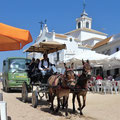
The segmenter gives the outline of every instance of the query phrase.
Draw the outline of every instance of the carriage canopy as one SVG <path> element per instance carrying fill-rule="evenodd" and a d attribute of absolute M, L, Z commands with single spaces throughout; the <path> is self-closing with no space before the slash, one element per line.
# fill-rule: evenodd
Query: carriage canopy
<path fill-rule="evenodd" d="M 25 52 L 37 52 L 42 53 L 47 52 L 49 54 L 50 53 L 57 52 L 58 51 L 66 48 L 66 45 L 55 41 L 49 41 L 45 42 L 37 42 L 24 51 Z"/>

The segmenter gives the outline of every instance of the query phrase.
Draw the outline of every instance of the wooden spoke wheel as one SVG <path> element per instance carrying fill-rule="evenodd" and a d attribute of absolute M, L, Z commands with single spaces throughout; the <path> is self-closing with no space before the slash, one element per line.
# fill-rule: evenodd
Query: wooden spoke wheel
<path fill-rule="evenodd" d="M 22 100 L 24 103 L 27 102 L 28 98 L 28 94 L 27 83 L 25 81 L 22 86 Z"/>
<path fill-rule="evenodd" d="M 36 91 L 33 91 L 32 94 L 32 105 L 35 109 L 37 107 L 38 103 L 38 96 Z"/>

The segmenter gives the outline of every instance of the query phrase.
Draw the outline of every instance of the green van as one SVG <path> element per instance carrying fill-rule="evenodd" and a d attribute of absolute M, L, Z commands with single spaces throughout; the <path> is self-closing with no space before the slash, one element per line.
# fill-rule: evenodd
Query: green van
<path fill-rule="evenodd" d="M 3 90 L 7 92 L 12 88 L 19 88 L 19 87 L 21 88 L 24 81 L 28 83 L 29 85 L 29 79 L 27 75 L 26 69 L 27 69 L 26 63 L 30 63 L 31 61 L 30 59 L 24 58 L 19 58 L 16 57 L 12 58 L 7 58 L 7 59 L 3 61 L 3 71 L 2 69 L 3 79 L 2 83 L 3 85 Z"/>

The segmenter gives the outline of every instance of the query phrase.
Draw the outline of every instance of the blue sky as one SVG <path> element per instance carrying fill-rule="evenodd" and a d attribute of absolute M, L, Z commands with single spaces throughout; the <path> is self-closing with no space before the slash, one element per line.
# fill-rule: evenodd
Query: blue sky
<path fill-rule="evenodd" d="M 26 56 L 25 52 L 23 55 L 23 50 L 27 48 L 34 43 L 35 40 L 39 34 L 40 28 L 40 24 L 37 22 L 43 21 L 47 18 L 47 23 L 49 30 L 50 31 L 54 30 L 57 33 L 65 33 L 67 32 L 75 29 L 76 19 L 76 18 L 80 17 L 81 14 L 83 9 L 83 0 L 0 0 L 0 22 L 16 27 L 29 30 L 30 31 L 33 38 L 33 42 L 25 46 L 22 50 L 16 51 L 4 52 L 0 52 L 0 72 L 2 68 L 2 60 L 8 57 L 24 57 Z M 120 17 L 119 13 L 120 9 L 120 1 L 118 0 L 86 0 L 86 13 L 87 11 L 89 17 L 92 17 L 93 21 L 92 22 L 92 29 L 94 29 L 108 34 L 108 36 L 115 34 L 120 33 Z"/>

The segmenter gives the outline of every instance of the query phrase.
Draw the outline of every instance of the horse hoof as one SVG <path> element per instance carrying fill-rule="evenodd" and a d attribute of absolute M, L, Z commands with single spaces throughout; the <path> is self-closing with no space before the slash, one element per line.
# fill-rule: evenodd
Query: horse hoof
<path fill-rule="evenodd" d="M 73 110 L 73 113 L 75 113 L 75 110 Z"/>
<path fill-rule="evenodd" d="M 59 110 L 57 109 L 55 111 L 57 114 Z"/>
<path fill-rule="evenodd" d="M 83 115 L 82 111 L 81 113 L 80 111 L 80 115 Z"/>
<path fill-rule="evenodd" d="M 54 108 L 50 107 L 50 110 L 54 111 Z"/>
<path fill-rule="evenodd" d="M 68 116 L 68 113 L 66 111 L 65 115 Z"/>

